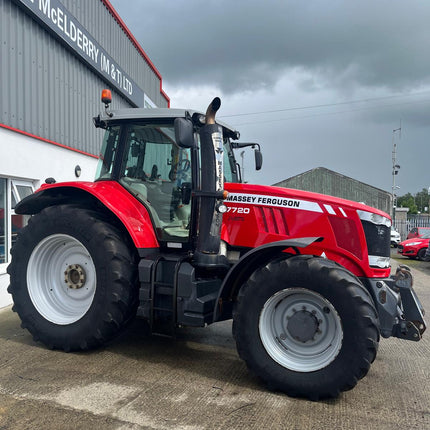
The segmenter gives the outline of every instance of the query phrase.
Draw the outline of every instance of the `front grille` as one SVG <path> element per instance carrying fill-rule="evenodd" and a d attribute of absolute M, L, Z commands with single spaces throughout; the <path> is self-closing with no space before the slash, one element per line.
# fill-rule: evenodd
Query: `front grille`
<path fill-rule="evenodd" d="M 403 252 L 403 245 L 398 245 L 398 252 L 401 253 Z"/>
<path fill-rule="evenodd" d="M 362 223 L 366 239 L 367 246 L 369 255 L 383 257 L 390 257 L 391 241 L 391 229 L 385 225 L 375 224 L 369 221 L 362 220 Z"/>

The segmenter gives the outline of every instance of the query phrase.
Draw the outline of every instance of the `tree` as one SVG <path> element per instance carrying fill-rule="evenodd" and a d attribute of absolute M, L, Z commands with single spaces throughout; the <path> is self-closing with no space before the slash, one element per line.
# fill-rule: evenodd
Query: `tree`
<path fill-rule="evenodd" d="M 425 213 L 429 213 L 430 201 L 430 196 L 428 190 L 425 188 L 415 194 L 415 196 L 410 193 L 404 195 L 397 198 L 397 207 L 409 207 L 409 214 Z"/>
<path fill-rule="evenodd" d="M 397 200 L 397 207 L 408 207 L 409 209 L 409 214 L 417 214 L 418 212 L 418 208 L 416 205 L 416 201 L 414 197 L 411 193 L 407 193 L 406 195 L 398 197 Z"/>
<path fill-rule="evenodd" d="M 417 206 L 419 212 L 424 213 L 424 212 L 428 212 L 429 202 L 430 197 L 426 188 L 423 188 L 421 191 L 416 194 L 415 198 L 415 202 Z"/>

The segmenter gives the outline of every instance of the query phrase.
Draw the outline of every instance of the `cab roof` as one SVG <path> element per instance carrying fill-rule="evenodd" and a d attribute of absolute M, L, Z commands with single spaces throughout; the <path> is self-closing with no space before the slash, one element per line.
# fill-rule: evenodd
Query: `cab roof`
<path fill-rule="evenodd" d="M 205 114 L 201 112 L 187 109 L 157 108 L 124 108 L 126 109 L 113 110 L 109 110 L 109 115 L 105 112 L 101 112 L 94 120 L 96 126 L 102 126 L 103 123 L 108 124 L 109 122 L 131 120 L 158 120 L 162 119 L 173 120 L 176 118 L 193 118 L 196 116 L 205 116 Z M 216 123 L 222 126 L 225 130 L 229 132 L 230 137 L 238 136 L 239 134 L 234 128 L 223 122 L 217 120 Z"/>

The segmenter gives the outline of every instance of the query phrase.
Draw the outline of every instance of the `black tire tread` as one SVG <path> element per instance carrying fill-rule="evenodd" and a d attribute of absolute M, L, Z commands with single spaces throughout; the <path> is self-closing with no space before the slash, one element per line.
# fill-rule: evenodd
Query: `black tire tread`
<path fill-rule="evenodd" d="M 311 256 L 298 256 L 271 263 L 253 273 L 249 279 L 240 289 L 233 311 L 233 335 L 235 339 L 239 355 L 246 363 L 251 372 L 265 381 L 269 388 L 285 392 L 290 396 L 307 398 L 311 400 L 318 400 L 324 398 L 335 398 L 343 391 L 351 390 L 368 372 L 371 364 L 375 359 L 377 353 L 379 337 L 379 322 L 377 313 L 370 294 L 356 277 L 342 266 L 330 260 Z M 353 301 L 354 307 L 361 316 L 360 321 L 363 339 L 365 339 L 365 345 L 360 352 L 361 354 L 360 361 L 355 367 L 353 371 L 348 373 L 340 385 L 318 391 L 315 387 L 311 390 L 305 386 L 292 387 L 276 378 L 268 371 L 262 368 L 261 363 L 253 357 L 249 347 L 249 339 L 245 340 L 243 322 L 242 316 L 248 312 L 245 303 L 247 298 L 255 293 L 258 284 L 263 285 L 267 284 L 269 277 L 273 278 L 274 282 L 284 282 L 281 275 L 289 271 L 292 282 L 305 274 L 325 273 L 326 279 L 330 279 L 348 290 L 349 294 Z"/>
<path fill-rule="evenodd" d="M 28 225 L 22 229 L 11 252 L 13 258 L 7 270 L 10 275 L 10 284 L 7 291 L 13 296 L 14 303 L 13 310 L 18 313 L 22 321 L 22 327 L 27 329 L 33 336 L 34 340 L 42 342 L 50 349 L 62 349 L 66 352 L 80 350 L 85 350 L 98 347 L 114 338 L 135 316 L 138 304 L 137 277 L 137 257 L 135 249 L 129 238 L 97 212 L 76 206 L 66 205 L 50 206 L 30 218 Z M 74 223 L 76 229 L 80 229 L 80 233 L 89 239 L 95 237 L 104 259 L 111 268 L 111 278 L 104 305 L 99 307 L 103 310 L 103 315 L 92 315 L 92 323 L 86 325 L 87 330 L 81 330 L 81 336 L 75 338 L 67 336 L 61 337 L 49 331 L 41 330 L 39 324 L 35 322 L 35 310 L 29 298 L 26 286 L 20 277 L 27 264 L 23 256 L 29 248 L 33 249 L 37 237 L 43 236 L 47 225 L 70 225 Z"/>

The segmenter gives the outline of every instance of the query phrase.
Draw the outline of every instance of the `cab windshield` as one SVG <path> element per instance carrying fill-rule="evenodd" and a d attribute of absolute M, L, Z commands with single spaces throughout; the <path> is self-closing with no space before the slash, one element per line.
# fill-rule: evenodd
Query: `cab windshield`
<path fill-rule="evenodd" d="M 239 182 L 238 167 L 236 163 L 233 151 L 230 144 L 229 139 L 224 139 L 224 161 L 223 165 L 224 169 L 224 182 L 231 182 L 235 183 Z"/>

